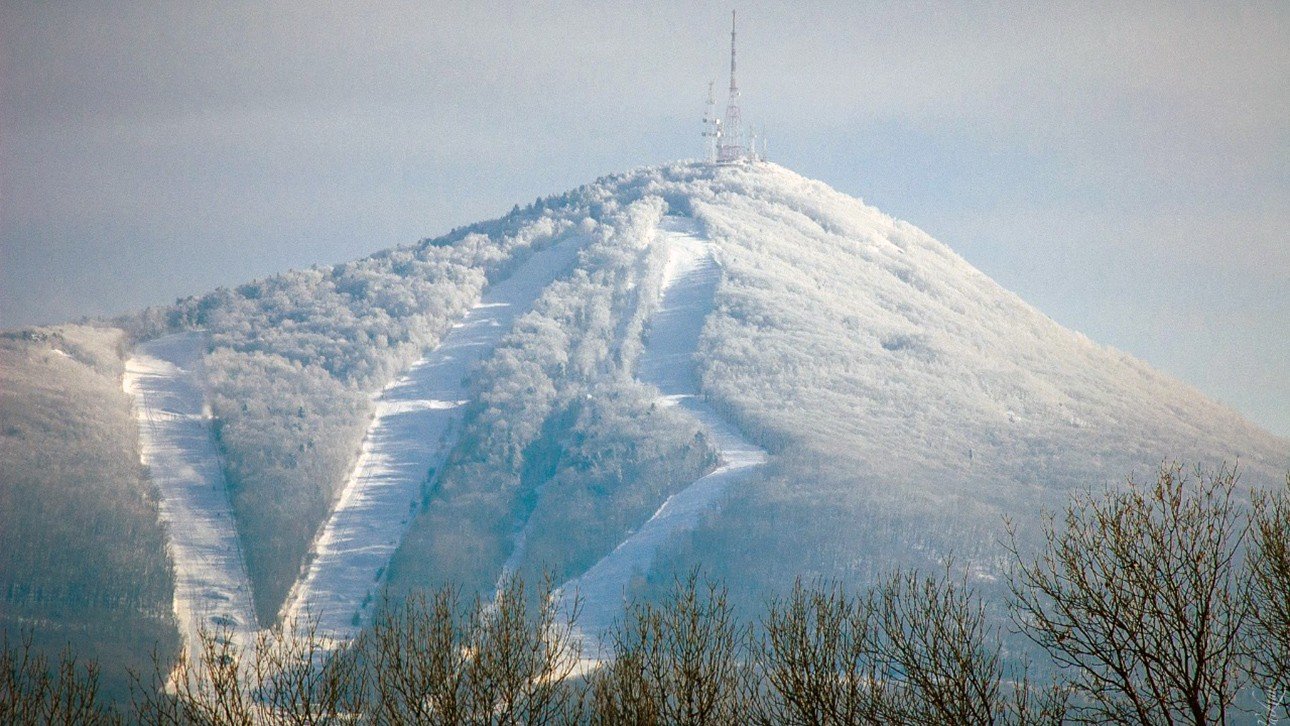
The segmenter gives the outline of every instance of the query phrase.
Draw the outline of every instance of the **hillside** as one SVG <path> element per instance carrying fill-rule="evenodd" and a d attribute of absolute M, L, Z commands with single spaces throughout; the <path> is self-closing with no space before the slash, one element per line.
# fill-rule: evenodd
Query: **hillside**
<path fill-rule="evenodd" d="M 395 593 L 449 582 L 486 592 L 505 569 L 573 582 L 590 571 L 615 573 L 604 591 L 647 592 L 699 563 L 730 583 L 737 602 L 753 604 L 800 573 L 864 580 L 895 563 L 928 565 L 953 554 L 988 581 L 999 571 L 997 539 L 1008 516 L 1028 535 L 1040 506 L 1059 507 L 1070 491 L 1149 472 L 1162 460 L 1239 461 L 1248 485 L 1276 484 L 1290 467 L 1290 445 L 1141 362 L 1057 325 L 918 229 L 774 164 L 744 166 L 668 165 L 612 176 L 477 225 L 350 263 L 297 271 L 152 309 L 116 322 L 136 343 L 198 330 L 214 450 L 229 486 L 230 503 L 261 626 L 275 621 L 297 582 L 340 603 L 335 629 L 361 625 L 358 612 L 386 584 Z M 416 376 L 452 358 L 456 326 L 488 320 L 487 342 L 441 380 Z M 765 451 L 733 484 L 708 490 L 690 488 L 732 463 L 735 451 Z M 511 279 L 532 281 L 502 316 L 487 312 Z M 695 502 L 682 523 L 659 528 L 668 503 Z M 389 562 L 348 570 L 347 547 Z M 529 278 L 556 249 L 570 249 L 569 260 Z M 113 453 L 137 461 L 136 444 L 117 441 Z M 388 481 L 395 489 L 388 501 L 364 498 Z M 152 510 L 138 510 L 138 526 L 155 526 Z M 77 417 L 78 401 L 65 399 L 56 406 Z M 292 612 L 323 602 L 306 596 Z"/>
<path fill-rule="evenodd" d="M 176 649 L 179 639 L 172 618 L 173 575 L 158 514 L 157 494 L 140 463 L 130 402 L 121 388 L 125 340 L 120 331 L 70 325 L 0 335 L 0 544 L 0 632 L 14 641 L 29 631 L 40 648 L 55 651 L 72 641 L 81 657 L 98 659 L 103 665 L 104 688 L 116 698 L 128 694 L 128 669 L 150 669 L 149 654 L 155 646 L 164 654 Z"/>
<path fill-rule="evenodd" d="M 696 360 L 706 401 L 772 456 L 767 469 L 692 534 L 671 541 L 646 579 L 661 583 L 699 561 L 727 576 L 747 601 L 805 571 L 863 577 L 896 561 L 927 565 L 952 552 L 986 572 L 992 570 L 1004 516 L 1012 516 L 1025 532 L 1039 506 L 1059 506 L 1071 489 L 1118 481 L 1131 472 L 1148 473 L 1162 460 L 1241 461 L 1247 483 L 1276 483 L 1290 461 L 1290 444 L 1267 434 L 1180 382 L 1058 325 L 994 283 L 924 232 L 784 169 L 767 164 L 748 169 L 683 166 L 645 170 L 602 181 L 588 190 L 609 205 L 635 211 L 634 225 L 611 224 L 613 247 L 633 251 L 653 248 L 663 214 L 691 216 L 710 240 L 723 273 L 712 313 L 705 322 Z M 551 332 L 535 340 L 517 335 L 504 350 L 507 364 L 495 363 L 477 383 L 476 398 L 493 404 L 467 418 L 472 435 L 459 445 L 459 460 L 434 498 L 396 559 L 396 582 L 411 562 L 414 584 L 436 572 L 469 582 L 483 561 L 494 572 L 507 557 L 500 505 L 465 533 L 468 506 L 511 486 L 554 541 L 544 550 L 527 549 L 530 568 L 553 568 L 558 578 L 574 577 L 614 547 L 636 524 L 606 521 L 594 504 L 631 488 L 615 477 L 586 471 L 585 452 L 616 452 L 612 440 L 587 435 L 599 417 L 582 409 L 571 423 L 558 400 L 580 407 L 596 386 L 631 390 L 637 343 L 628 336 L 620 354 L 602 356 L 595 372 L 549 364 L 553 350 L 578 350 L 590 318 L 607 331 L 620 329 L 648 300 L 623 310 L 604 305 L 599 313 L 535 310 L 533 325 Z M 527 446 L 559 449 L 545 487 L 524 485 Z M 662 260 L 638 251 L 650 266 L 640 285 L 662 277 Z M 552 304 L 592 298 L 593 286 L 577 296 L 551 291 Z M 540 419 L 545 430 L 516 432 L 512 422 Z M 561 390 L 553 404 L 536 403 L 531 391 Z M 538 382 L 516 393 L 520 369 Z M 521 451 L 518 461 L 477 452 Z"/>

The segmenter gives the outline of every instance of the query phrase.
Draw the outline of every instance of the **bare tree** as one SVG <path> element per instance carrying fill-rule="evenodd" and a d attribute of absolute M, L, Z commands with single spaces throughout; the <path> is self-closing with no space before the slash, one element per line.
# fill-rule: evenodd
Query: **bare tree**
<path fill-rule="evenodd" d="M 1060 518 L 1046 514 L 1042 546 L 1033 560 L 1022 559 L 1012 527 L 1008 544 L 1017 562 L 1010 578 L 1012 613 L 1021 633 L 1046 649 L 1070 685 L 1033 683 L 1028 667 L 1009 658 L 980 593 L 950 565 L 931 575 L 899 570 L 868 590 L 853 594 L 835 583 L 796 584 L 789 595 L 773 600 L 755 633 L 735 616 L 724 588 L 691 572 L 661 603 L 635 603 L 612 633 L 612 657 L 584 683 L 575 676 L 581 650 L 574 631 L 578 608 L 559 610 L 550 579 L 531 591 L 517 577 L 505 577 L 492 597 L 464 604 L 454 588 L 416 596 L 381 609 L 373 625 L 350 645 L 333 643 L 316 631 L 316 622 L 261 632 L 245 652 L 230 632 L 201 632 L 195 659 L 182 653 L 173 665 L 155 655 L 153 679 L 145 688 L 136 677 L 133 719 L 146 724 L 311 725 L 355 722 L 385 724 L 728 724 L 1054 724 L 1067 720 L 1128 723 L 1225 723 L 1248 682 L 1267 697 L 1267 723 L 1290 711 L 1290 475 L 1282 491 L 1256 493 L 1248 510 L 1234 496 L 1238 473 L 1232 469 L 1190 472 L 1164 465 L 1152 484 L 1077 495 Z M 53 665 L 33 647 L 30 634 L 16 648 L 5 638 L 0 656 L 0 723 L 121 723 L 121 717 L 99 696 L 96 664 L 79 665 L 68 651 Z"/>
<path fill-rule="evenodd" d="M 944 573 L 933 576 L 898 571 L 864 596 L 852 596 L 836 585 L 818 584 L 807 589 L 799 581 L 787 599 L 770 604 L 759 658 L 766 686 L 756 700 L 758 721 L 768 724 L 846 724 L 864 722 L 903 724 L 1059 723 L 1064 713 L 1064 691 L 1056 687 L 1034 688 L 1023 667 L 1013 668 L 1004 663 L 998 629 L 990 625 L 981 599 L 965 580 L 952 577 L 948 566 Z"/>
<path fill-rule="evenodd" d="M 375 720 L 382 723 L 454 724 L 462 721 L 467 709 L 463 692 L 467 657 L 465 622 L 456 591 L 449 587 L 431 594 L 415 593 L 398 607 L 387 606 L 360 640 L 358 647 L 372 674 L 371 683 L 374 689 L 372 704 Z"/>
<path fill-rule="evenodd" d="M 257 637 L 250 677 L 259 723 L 298 726 L 314 726 L 333 723 L 367 712 L 367 672 L 357 654 L 349 646 L 332 642 L 317 632 L 317 619 L 309 619 L 304 626 L 292 626 L 261 632 Z"/>
<path fill-rule="evenodd" d="M 1065 715 L 1065 689 L 1054 685 L 1035 688 L 1024 666 L 1010 667 L 1004 663 L 999 629 L 991 624 L 979 595 L 967 582 L 966 574 L 960 579 L 951 575 L 952 563 L 941 573 L 932 575 L 897 571 L 871 595 L 875 623 L 872 647 L 879 655 L 883 686 L 877 714 L 882 722 L 909 724 L 942 724 L 1059 723 Z"/>
<path fill-rule="evenodd" d="M 1176 464 L 1161 467 L 1153 484 L 1142 486 L 1130 479 L 1127 488 L 1077 496 L 1065 511 L 1060 528 L 1052 515 L 1046 515 L 1044 544 L 1034 562 L 1020 558 L 1015 530 L 1009 527 L 1011 550 L 1018 563 L 1010 579 L 1014 617 L 1022 632 L 1045 649 L 1071 679 L 1080 718 L 1121 723 L 1225 723 L 1244 680 L 1242 637 L 1250 611 L 1241 586 L 1242 569 L 1238 561 L 1249 527 L 1233 500 L 1237 471 L 1226 467 L 1190 475 Z"/>
<path fill-rule="evenodd" d="M 305 623 L 262 631 L 244 653 L 224 631 L 200 631 L 199 638 L 200 657 L 191 659 L 183 652 L 168 670 L 163 659 L 154 654 L 154 669 L 149 684 L 136 677 L 133 695 L 136 720 L 149 724 L 193 724 L 310 726 L 331 723 L 364 712 L 365 671 L 347 648 L 333 643 L 316 632 L 316 619 Z"/>
<path fill-rule="evenodd" d="M 569 677 L 577 666 L 581 648 L 572 633 L 579 608 L 561 614 L 551 578 L 547 577 L 536 595 L 536 605 L 527 605 L 524 581 L 512 573 L 503 578 L 491 603 L 486 608 L 476 604 L 471 622 L 468 659 L 465 672 L 470 700 L 474 710 L 471 721 L 478 723 L 537 725 L 574 722 L 581 699 L 572 691 Z"/>
<path fill-rule="evenodd" d="M 429 596 L 415 594 L 398 608 L 387 608 L 355 648 L 370 671 L 369 680 L 373 688 L 369 706 L 377 723 L 412 723 L 437 724 L 479 723 L 486 724 L 549 724 L 576 721 L 581 700 L 569 677 L 578 663 L 579 651 L 571 630 L 577 612 L 559 613 L 549 577 L 530 603 L 523 582 L 514 576 L 504 578 L 491 602 L 476 599 L 470 608 L 462 608 L 457 591 L 445 588 Z"/>
<path fill-rule="evenodd" d="M 139 721 L 150 724 L 293 725 L 305 726 L 355 721 L 391 724 L 551 724 L 577 721 L 582 699 L 569 677 L 579 660 L 571 629 L 575 612 L 559 617 L 548 579 L 530 606 L 522 581 L 508 577 L 490 601 L 476 599 L 470 608 L 462 607 L 456 590 L 413 595 L 397 607 L 386 606 L 371 627 L 351 644 L 334 643 L 316 632 L 316 622 L 262 632 L 244 653 L 226 633 L 200 633 L 201 656 L 191 660 L 183 653 L 170 670 L 156 657 L 152 682 L 145 686 L 136 678 L 134 707 Z"/>
<path fill-rule="evenodd" d="M 852 597 L 841 586 L 818 583 L 808 587 L 798 579 L 788 597 L 770 601 L 757 647 L 761 686 L 753 701 L 759 724 L 846 724 L 877 721 L 883 680 L 879 669 L 880 657 L 873 642 L 874 614 L 872 600 Z"/>
<path fill-rule="evenodd" d="M 659 604 L 641 603 L 633 605 L 612 636 L 613 660 L 592 676 L 589 697 L 591 707 L 590 720 L 593 724 L 737 724 L 747 721 L 745 694 L 747 690 L 746 628 L 738 623 L 728 602 L 726 589 L 709 582 L 701 589 L 697 572 L 691 572 L 685 579 L 677 581 L 671 596 Z"/>
<path fill-rule="evenodd" d="M 1252 553 L 1250 565 L 1250 591 L 1252 630 L 1251 649 L 1252 671 L 1267 699 L 1267 723 L 1274 723 L 1279 711 L 1290 718 L 1290 475 L 1286 475 L 1286 487 L 1276 492 L 1255 492 L 1252 522 Z"/>
<path fill-rule="evenodd" d="M 196 658 L 191 657 L 186 647 L 182 648 L 172 664 L 157 652 L 153 653 L 153 671 L 147 680 L 136 673 L 132 693 L 135 716 L 142 723 L 163 726 L 186 724 L 227 724 L 250 725 L 255 722 L 246 680 L 243 676 L 244 654 L 234 643 L 228 630 L 212 631 L 201 629 L 196 646 L 199 650 Z"/>
<path fill-rule="evenodd" d="M 882 655 L 884 692 L 879 715 L 889 723 L 994 724 L 1002 707 L 1001 688 L 1002 671 L 998 644 L 992 648 L 986 644 L 986 619 L 980 603 L 964 584 L 954 585 L 947 575 L 941 578 L 898 572 L 879 589 L 874 598 L 876 648 Z"/>
<path fill-rule="evenodd" d="M 123 723 L 116 711 L 103 701 L 99 692 L 99 669 L 96 663 L 79 663 L 69 648 L 64 650 L 55 665 L 34 646 L 32 633 L 25 632 L 17 644 L 11 643 L 6 632 L 0 640 L 0 723 L 20 725 L 67 724 L 116 724 Z"/>

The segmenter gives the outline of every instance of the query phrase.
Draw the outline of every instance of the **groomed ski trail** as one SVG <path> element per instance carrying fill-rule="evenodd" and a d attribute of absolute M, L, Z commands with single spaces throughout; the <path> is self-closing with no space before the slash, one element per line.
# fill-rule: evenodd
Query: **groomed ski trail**
<path fill-rule="evenodd" d="M 666 215 L 658 228 L 658 242 L 667 246 L 669 252 L 661 286 L 659 307 L 651 318 L 649 333 L 637 367 L 637 378 L 660 389 L 659 405 L 679 405 L 698 418 L 721 460 L 717 468 L 668 498 L 638 530 L 583 574 L 561 585 L 558 595 L 563 612 L 569 612 L 575 596 L 583 602 L 576 626 L 584 643 L 584 657 L 598 658 L 602 638 L 624 611 L 626 587 L 634 575 L 647 572 L 659 548 L 680 533 L 693 529 L 729 487 L 743 481 L 767 460 L 767 452 L 752 443 L 704 401 L 693 359 L 706 317 L 711 311 L 721 271 L 695 220 Z"/>
<path fill-rule="evenodd" d="M 376 403 L 374 418 L 362 443 L 358 461 L 346 481 L 334 511 L 312 547 L 306 575 L 294 585 L 282 609 L 284 623 L 300 627 L 316 619 L 318 634 L 341 641 L 353 637 L 367 620 L 386 567 L 409 525 L 421 498 L 421 486 L 431 470 L 438 471 L 453 443 L 452 430 L 468 397 L 465 381 L 474 366 L 491 352 L 518 316 L 530 309 L 543 289 L 571 266 L 585 239 L 571 236 L 531 256 L 507 278 L 487 288 L 478 304 L 444 336 L 439 346 L 383 391 Z"/>
<path fill-rule="evenodd" d="M 139 345 L 126 362 L 122 387 L 132 398 L 139 431 L 140 456 L 160 494 L 159 510 L 175 571 L 173 607 L 190 660 L 200 656 L 199 633 L 226 634 L 239 650 L 252 644 L 257 627 L 251 591 L 221 463 L 213 438 L 204 398 L 203 337 L 201 333 L 182 333 L 156 339 Z"/>

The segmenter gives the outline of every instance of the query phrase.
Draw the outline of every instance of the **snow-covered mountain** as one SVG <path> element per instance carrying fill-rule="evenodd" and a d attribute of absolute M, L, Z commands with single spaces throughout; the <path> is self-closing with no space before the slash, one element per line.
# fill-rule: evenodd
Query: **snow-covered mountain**
<path fill-rule="evenodd" d="M 720 166 L 682 163 L 612 176 L 445 236 L 342 265 L 288 273 L 117 321 L 138 342 L 199 330 L 202 343 L 201 384 L 164 387 L 191 392 L 215 445 L 187 447 L 219 458 L 260 626 L 288 613 L 314 612 L 333 633 L 361 627 L 385 586 L 396 592 L 449 582 L 487 591 L 503 572 L 545 573 L 593 598 L 586 609 L 599 624 L 610 620 L 624 593 L 641 593 L 698 564 L 727 579 L 737 600 L 754 603 L 798 574 L 864 578 L 897 562 L 927 565 L 952 553 L 988 580 L 996 571 L 1005 516 L 1027 536 L 1041 507 L 1059 507 L 1071 491 L 1150 472 L 1162 460 L 1239 462 L 1249 485 L 1276 483 L 1290 466 L 1290 442 L 1272 436 L 1183 383 L 1053 322 L 919 229 L 772 163 Z"/>
<path fill-rule="evenodd" d="M 1248 483 L 1277 482 L 1290 464 L 1290 444 L 1257 429 L 1231 410 L 1126 355 L 1062 327 L 986 277 L 929 235 L 828 187 L 770 163 L 739 167 L 679 166 L 643 170 L 600 181 L 575 195 L 592 199 L 591 219 L 610 228 L 605 248 L 653 260 L 640 285 L 661 278 L 662 221 L 671 216 L 689 218 L 707 241 L 722 275 L 693 356 L 705 401 L 750 440 L 770 453 L 770 463 L 691 533 L 679 533 L 640 579 L 658 582 L 699 562 L 725 576 L 750 599 L 800 573 L 865 575 L 898 561 L 924 565 L 952 552 L 986 570 L 992 569 L 1005 516 L 1016 520 L 1024 535 L 1040 507 L 1059 507 L 1072 490 L 1150 474 L 1165 459 L 1197 462 L 1240 461 Z M 572 578 L 623 537 L 603 534 L 567 547 L 558 542 L 529 558 Z M 469 577 L 470 562 L 456 567 L 451 543 L 426 548 L 416 530 L 401 559 L 429 560 L 458 579 Z M 583 374 L 588 384 L 617 381 L 636 370 L 636 345 L 628 332 L 622 352 L 605 371 Z M 536 493 L 530 520 L 569 506 L 585 493 L 560 494 L 549 485 Z M 480 381 L 480 395 L 511 394 L 516 368 Z M 561 537 L 599 522 L 551 514 L 547 529 Z M 545 344 L 518 338 L 506 355 L 540 357 Z M 543 323 L 577 337 L 581 322 L 547 314 Z M 519 410 L 548 416 L 560 407 L 519 403 Z M 570 207 L 566 199 L 548 203 L 542 214 L 558 214 Z M 570 371 L 557 367 L 545 376 L 559 387 Z M 454 529 L 431 508 L 423 519 Z M 502 419 L 480 415 L 481 428 L 502 424 Z M 503 539 L 489 558 L 502 559 L 508 546 Z M 547 304 L 568 304 L 554 288 Z M 545 440 L 536 434 L 522 437 L 524 447 Z M 622 214 L 636 215 L 630 225 L 616 221 Z M 454 513 L 452 496 L 440 505 Z M 647 311 L 643 338 L 651 334 Z"/>

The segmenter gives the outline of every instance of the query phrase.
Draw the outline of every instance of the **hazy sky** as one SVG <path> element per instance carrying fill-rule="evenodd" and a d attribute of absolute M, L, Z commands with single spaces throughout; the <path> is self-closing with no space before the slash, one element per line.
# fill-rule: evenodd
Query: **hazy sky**
<path fill-rule="evenodd" d="M 443 232 L 616 171 L 700 154 L 699 122 L 707 79 L 725 87 L 730 3 L 695 8 L 694 2 L 495 4 L 435 2 L 351 4 L 5 2 L 0 13 L 0 327 L 123 311 L 310 263 L 338 261 Z M 772 159 L 922 227 L 1054 319 L 1181 377 L 1276 433 L 1290 435 L 1290 11 L 1288 3 L 1079 4 L 740 3 L 740 71 L 745 119 L 767 128 Z"/>

